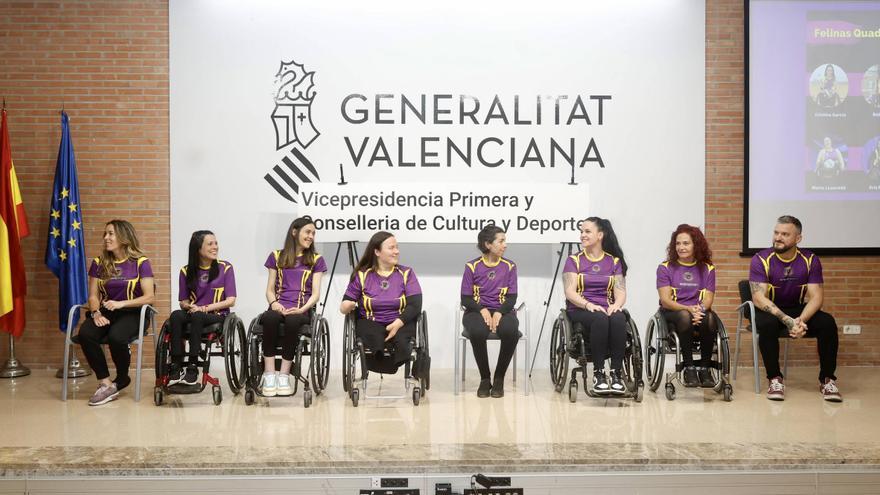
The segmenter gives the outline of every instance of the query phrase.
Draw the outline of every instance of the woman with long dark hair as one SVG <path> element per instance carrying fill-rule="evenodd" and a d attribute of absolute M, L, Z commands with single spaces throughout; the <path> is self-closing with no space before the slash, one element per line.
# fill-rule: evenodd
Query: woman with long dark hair
<path fill-rule="evenodd" d="M 187 264 L 181 268 L 179 275 L 179 309 L 170 314 L 170 352 L 172 364 L 169 374 L 169 385 L 180 383 L 195 386 L 198 382 L 198 361 L 201 345 L 202 330 L 206 326 L 223 321 L 236 299 L 235 279 L 233 266 L 229 262 L 218 259 L 218 242 L 212 231 L 200 230 L 193 233 L 189 243 Z M 188 365 L 184 368 L 184 346 L 183 329 L 189 324 L 189 339 Z"/>
<path fill-rule="evenodd" d="M 410 340 L 415 336 L 416 322 L 421 312 L 422 300 L 421 289 L 415 273 L 411 268 L 398 264 L 400 252 L 395 237 L 389 232 L 380 231 L 372 236 L 352 275 L 340 306 L 341 313 L 348 314 L 357 307 L 358 315 L 355 332 L 366 348 L 376 351 L 381 350 L 386 342 L 393 341 L 394 354 L 386 360 L 380 352 L 372 352 L 371 370 L 382 373 L 395 373 L 399 366 L 408 361 L 411 353 Z"/>
<path fill-rule="evenodd" d="M 581 323 L 588 332 L 594 369 L 593 390 L 598 395 L 622 395 L 626 393 L 626 386 L 623 377 L 623 361 L 625 357 L 626 333 L 626 316 L 621 312 L 626 299 L 625 276 L 627 272 L 627 264 L 610 221 L 596 217 L 590 217 L 580 222 L 582 252 L 568 258 L 563 271 L 563 277 L 568 316 L 573 323 Z M 610 383 L 605 371 L 605 362 L 610 356 Z"/>
<path fill-rule="evenodd" d="M 130 384 L 129 370 L 130 364 L 129 341 L 140 333 L 138 328 L 140 307 L 154 302 L 154 279 L 150 262 L 140 249 L 138 237 L 133 226 L 125 220 L 112 220 L 105 225 L 101 255 L 93 259 L 88 273 L 89 279 L 88 316 L 78 334 L 82 350 L 99 383 L 98 388 L 88 401 L 91 406 L 101 405 L 116 399 L 120 391 Z M 104 338 L 108 339 L 111 356 L 116 368 L 116 378 L 111 382 L 105 355 L 101 345 Z"/>
<path fill-rule="evenodd" d="M 462 322 L 471 343 L 481 378 L 477 393 L 478 397 L 504 397 L 503 386 L 505 374 L 516 348 L 520 335 L 517 317 L 513 311 L 517 298 L 517 269 L 513 262 L 503 257 L 506 247 L 506 232 L 498 226 L 490 225 L 481 230 L 477 237 L 477 247 L 483 255 L 465 264 L 460 294 L 461 304 L 465 309 Z M 490 372 L 486 340 L 492 334 L 498 335 L 501 345 L 494 376 L 494 382 L 490 381 Z"/>
<path fill-rule="evenodd" d="M 262 315 L 263 336 L 262 347 L 264 359 L 264 371 L 261 382 L 261 393 L 265 396 L 288 396 L 293 394 L 289 376 L 302 326 L 310 324 L 310 311 L 319 299 L 322 276 L 327 270 L 326 262 L 315 250 L 316 227 L 310 216 L 303 216 L 294 220 L 288 228 L 283 248 L 270 253 L 264 265 L 268 270 L 268 279 L 265 294 L 270 309 Z M 285 332 L 281 343 L 282 355 L 280 370 L 275 371 L 275 359 L 279 330 L 283 321 Z"/>
<path fill-rule="evenodd" d="M 711 309 L 713 303 L 716 283 L 716 271 L 711 259 L 712 254 L 706 239 L 699 228 L 681 223 L 672 234 L 667 250 L 667 258 L 657 268 L 656 284 L 660 298 L 661 312 L 673 331 L 678 335 L 684 368 L 684 382 L 686 387 L 714 387 L 714 380 L 710 372 L 712 354 L 718 326 L 717 317 Z M 693 335 L 699 331 L 701 358 L 700 366 L 696 367 L 693 361 Z"/>

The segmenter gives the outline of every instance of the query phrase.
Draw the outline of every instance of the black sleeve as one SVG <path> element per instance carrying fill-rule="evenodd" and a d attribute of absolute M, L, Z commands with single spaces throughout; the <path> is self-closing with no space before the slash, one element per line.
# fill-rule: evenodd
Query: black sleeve
<path fill-rule="evenodd" d="M 505 314 L 509 313 L 513 310 L 516 305 L 517 298 L 517 294 L 513 293 L 514 294 L 507 294 L 505 298 L 505 302 L 500 306 L 499 311 L 500 313 Z"/>
<path fill-rule="evenodd" d="M 461 300 L 460 304 L 464 307 L 466 311 L 476 312 L 480 312 L 483 308 L 479 303 L 474 300 L 472 296 L 465 295 L 461 295 Z"/>
<path fill-rule="evenodd" d="M 406 306 L 399 318 L 406 324 L 416 321 L 421 313 L 422 305 L 422 294 L 417 294 L 407 297 L 406 302 Z"/>
<path fill-rule="evenodd" d="M 343 299 L 343 301 L 348 301 L 357 302 L 357 300 L 346 294 L 344 294 Z"/>

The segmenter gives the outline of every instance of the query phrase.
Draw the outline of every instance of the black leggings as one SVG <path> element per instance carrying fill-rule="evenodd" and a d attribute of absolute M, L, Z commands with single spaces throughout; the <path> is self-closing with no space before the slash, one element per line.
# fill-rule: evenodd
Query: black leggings
<path fill-rule="evenodd" d="M 415 337 L 416 327 L 415 321 L 406 324 L 398 330 L 395 336 L 388 344 L 393 344 L 394 354 L 387 360 L 381 351 L 386 345 L 385 339 L 388 333 L 385 327 L 391 322 L 383 323 L 365 319 L 358 319 L 356 323 L 356 336 L 360 338 L 365 348 L 372 351 L 372 359 L 368 358 L 368 369 L 379 373 L 392 374 L 396 372 L 399 367 L 409 361 L 411 353 L 410 340 Z"/>
<path fill-rule="evenodd" d="M 185 327 L 189 324 L 188 340 L 189 344 L 189 364 L 196 365 L 201 348 L 201 338 L 204 327 L 212 324 L 224 322 L 225 316 L 213 313 L 196 312 L 192 313 L 182 310 L 176 310 L 170 314 L 170 351 L 172 362 L 176 365 L 182 365 L 184 356 L 184 339 L 183 335 Z"/>
<path fill-rule="evenodd" d="M 568 316 L 572 323 L 581 323 L 589 334 L 589 339 L 594 370 L 603 370 L 605 361 L 610 356 L 612 370 L 623 370 L 627 334 L 626 325 L 626 317 L 623 312 L 618 311 L 609 316 L 600 311 L 593 312 L 580 309 L 567 311 Z"/>
<path fill-rule="evenodd" d="M 836 363 L 839 343 L 836 322 L 831 315 L 822 311 L 817 311 L 807 323 L 807 331 L 805 337 L 816 337 L 820 364 L 819 377 L 820 382 L 824 382 L 825 378 L 835 379 Z M 782 373 L 779 366 L 779 338 L 788 338 L 789 333 L 787 327 L 772 314 L 756 309 L 756 327 L 759 334 L 759 345 L 766 370 L 768 378 L 781 377 Z M 797 318 L 806 306 L 800 305 L 795 307 L 778 308 L 790 317 Z"/>
<path fill-rule="evenodd" d="M 281 342 L 282 354 L 282 359 L 289 361 L 293 361 L 295 357 L 296 347 L 299 340 L 300 332 L 301 328 L 310 323 L 310 316 L 308 312 L 302 314 L 290 315 L 283 315 L 279 312 L 272 310 L 268 310 L 261 316 L 261 322 L 263 329 L 263 336 L 262 347 L 264 358 L 273 358 L 276 354 L 279 330 L 282 320 L 284 325 L 284 335 Z"/>
<path fill-rule="evenodd" d="M 710 364 L 718 327 L 717 316 L 710 310 L 706 311 L 702 320 L 699 325 L 693 325 L 692 320 L 692 314 L 686 310 L 677 310 L 661 309 L 661 313 L 671 329 L 678 335 L 683 364 L 687 366 L 693 366 L 693 339 L 695 331 L 699 333 L 701 352 L 701 365 L 707 368 Z"/>
<path fill-rule="evenodd" d="M 468 311 L 462 316 L 462 323 L 466 330 L 473 349 L 473 354 L 480 372 L 481 380 L 489 380 L 490 372 L 487 348 L 487 339 L 491 333 L 480 312 Z M 501 317 L 496 333 L 500 341 L 500 349 L 496 366 L 494 379 L 496 382 L 503 381 L 506 371 L 515 352 L 517 344 L 521 335 L 518 329 L 518 320 L 514 312 L 510 312 Z M 490 310 L 493 316 L 498 310 Z"/>
<path fill-rule="evenodd" d="M 117 386 L 121 388 L 127 385 L 130 381 L 128 376 L 130 363 L 129 341 L 138 335 L 138 325 L 140 314 L 140 308 L 128 308 L 112 311 L 102 309 L 101 312 L 111 323 L 99 328 L 89 316 L 85 321 L 78 332 L 78 339 L 84 355 L 89 365 L 94 371 L 97 379 L 101 380 L 109 377 L 109 370 L 102 346 L 102 341 L 106 338 L 116 370 L 116 378 Z M 146 329 L 148 321 L 144 321 Z"/>

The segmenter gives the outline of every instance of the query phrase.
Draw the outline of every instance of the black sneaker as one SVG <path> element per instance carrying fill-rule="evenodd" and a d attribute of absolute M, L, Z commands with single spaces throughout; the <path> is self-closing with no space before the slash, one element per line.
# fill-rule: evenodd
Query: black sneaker
<path fill-rule="evenodd" d="M 486 398 L 490 396 L 491 388 L 492 390 L 491 382 L 488 378 L 484 380 L 481 380 L 477 392 L 477 396 L 481 398 Z"/>
<path fill-rule="evenodd" d="M 705 367 L 699 367 L 698 370 L 698 375 L 701 387 L 706 388 L 713 388 L 715 385 L 715 381 L 713 377 L 710 369 Z"/>
<path fill-rule="evenodd" d="M 190 365 L 186 369 L 182 379 L 180 383 L 188 385 L 196 385 L 198 382 L 198 371 L 197 367 Z"/>
<path fill-rule="evenodd" d="M 608 380 L 603 370 L 598 370 L 594 372 L 593 379 L 593 389 L 594 393 L 601 395 L 606 395 L 612 392 L 609 385 Z"/>
<path fill-rule="evenodd" d="M 504 395 L 503 383 L 503 379 L 501 380 L 496 380 L 492 387 L 491 392 L 491 397 L 496 398 L 502 398 Z"/>
<path fill-rule="evenodd" d="M 626 393 L 626 387 L 625 383 L 622 378 L 622 372 L 619 370 L 611 370 L 610 375 L 611 379 L 610 390 L 612 394 L 618 395 L 622 395 Z"/>
<path fill-rule="evenodd" d="M 176 385 L 182 382 L 184 378 L 184 369 L 181 367 L 175 367 L 177 366 L 171 368 L 169 372 L 169 377 L 168 386 Z"/>
<path fill-rule="evenodd" d="M 697 370 L 693 365 L 685 367 L 683 374 L 683 378 L 685 387 L 698 387 L 700 382 Z"/>

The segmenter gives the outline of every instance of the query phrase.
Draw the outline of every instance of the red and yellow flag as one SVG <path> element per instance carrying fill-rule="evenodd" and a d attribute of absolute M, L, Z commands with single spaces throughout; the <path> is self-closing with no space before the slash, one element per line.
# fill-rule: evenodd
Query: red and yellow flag
<path fill-rule="evenodd" d="M 0 330 L 19 337 L 24 329 L 25 317 L 26 278 L 20 243 L 20 239 L 28 235 L 29 231 L 16 175 L 13 167 L 7 122 L 7 113 L 4 108 L 0 125 Z"/>

